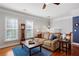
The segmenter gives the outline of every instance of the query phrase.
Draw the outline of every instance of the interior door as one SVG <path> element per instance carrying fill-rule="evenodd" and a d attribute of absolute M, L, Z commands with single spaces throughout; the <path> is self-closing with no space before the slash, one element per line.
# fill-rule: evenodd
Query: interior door
<path fill-rule="evenodd" d="M 79 43 L 79 16 L 75 17 L 73 17 L 73 42 Z"/>

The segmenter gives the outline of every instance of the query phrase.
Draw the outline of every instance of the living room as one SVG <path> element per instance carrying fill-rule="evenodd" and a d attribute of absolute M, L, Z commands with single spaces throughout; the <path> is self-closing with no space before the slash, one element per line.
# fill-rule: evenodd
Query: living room
<path fill-rule="evenodd" d="M 47 4 L 43 3 L 0 3 L 0 55 L 3 56 L 7 56 L 11 55 L 18 56 L 27 56 L 30 54 L 31 56 L 31 52 L 35 52 L 36 49 L 30 52 L 27 53 L 29 54 L 27 55 L 25 51 L 26 49 L 27 50 L 25 47 L 25 46 L 29 48 L 28 51 L 29 49 L 29 51 L 33 48 L 40 47 L 40 52 L 41 51 L 43 52 L 41 53 L 42 52 L 34 53 L 36 54 L 32 56 L 68 56 L 66 55 L 72 56 L 73 54 L 75 55 L 74 53 L 75 51 L 72 49 L 71 48 L 72 44 L 74 45 L 78 45 L 79 43 L 79 41 L 75 39 L 79 38 L 77 37 L 75 38 L 74 36 L 76 35 L 73 31 L 77 32 L 78 31 L 74 28 L 77 27 L 79 24 L 78 24 L 79 8 L 79 3 L 51 3 Z M 68 46 L 65 46 L 69 48 L 72 50 L 66 51 L 66 53 L 61 51 L 61 53 L 59 47 L 62 47 L 61 50 L 63 47 L 61 45 L 61 41 L 62 43 L 63 45 L 68 44 Z M 30 42 L 33 41 L 37 41 L 36 42 L 37 43 L 36 46 L 33 46 L 34 45 L 36 44 L 32 44 L 33 43 L 35 42 L 33 42 L 31 43 L 31 46 L 27 46 L 29 45 L 25 44 L 25 41 L 28 41 L 29 38 Z M 53 38 L 55 39 L 53 40 L 49 40 L 49 39 L 53 33 L 54 34 L 57 36 Z M 66 43 L 63 41 L 61 39 L 63 39 L 64 38 L 71 40 Z M 76 26 L 74 27 L 73 28 L 73 23 Z M 76 19 L 76 21 L 72 20 L 75 19 Z M 78 55 L 79 55 L 79 54 L 77 51 L 78 54 L 75 54 Z M 30 48 L 30 47 L 32 46 L 32 48 Z M 54 51 L 55 49 L 57 51 Z M 74 51 L 74 52 L 72 52 L 70 51 Z M 79 34 L 78 32 L 77 35 Z M 60 42 L 59 39 L 61 40 Z M 37 48 L 38 49 L 39 51 L 39 48 Z M 41 48 L 42 46 L 42 50 Z M 23 49 L 24 49 L 25 49 L 24 51 Z M 66 48 L 65 50 L 67 50 Z M 51 51 L 52 49 L 53 51 Z M 33 39 L 35 40 L 32 40 Z M 39 43 L 41 44 L 38 44 Z M 17 52 L 18 51 L 20 52 Z"/>

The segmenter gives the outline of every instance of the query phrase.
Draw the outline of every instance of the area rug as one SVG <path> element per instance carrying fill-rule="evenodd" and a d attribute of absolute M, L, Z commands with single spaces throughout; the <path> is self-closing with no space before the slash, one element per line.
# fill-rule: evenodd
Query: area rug
<path fill-rule="evenodd" d="M 12 49 L 14 54 L 14 56 L 29 56 L 29 52 L 28 48 L 24 47 L 23 48 L 21 47 L 16 47 Z M 41 49 L 39 47 L 37 48 L 32 49 L 31 53 L 36 53 L 31 56 L 49 56 L 53 53 L 52 52 L 43 48 L 42 47 L 42 51 L 41 52 L 37 52 Z"/>

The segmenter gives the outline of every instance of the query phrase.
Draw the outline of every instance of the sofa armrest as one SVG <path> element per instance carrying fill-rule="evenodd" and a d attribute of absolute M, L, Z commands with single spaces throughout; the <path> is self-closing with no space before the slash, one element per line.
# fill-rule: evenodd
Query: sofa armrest
<path fill-rule="evenodd" d="M 51 41 L 51 47 L 55 48 L 59 46 L 58 43 L 58 39 L 54 39 L 56 40 Z"/>

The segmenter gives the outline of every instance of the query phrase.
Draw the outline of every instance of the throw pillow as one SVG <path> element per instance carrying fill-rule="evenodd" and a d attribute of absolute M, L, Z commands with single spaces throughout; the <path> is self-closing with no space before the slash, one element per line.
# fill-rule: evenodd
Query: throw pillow
<path fill-rule="evenodd" d="M 53 40 L 57 38 L 54 33 L 52 36 L 52 38 Z"/>
<path fill-rule="evenodd" d="M 52 35 L 51 33 L 49 36 L 49 39 L 51 39 Z"/>
<path fill-rule="evenodd" d="M 51 34 L 50 36 L 50 40 L 53 40 L 57 38 L 54 34 Z"/>

